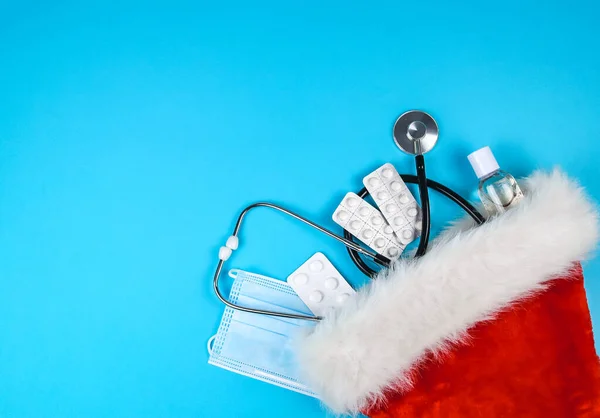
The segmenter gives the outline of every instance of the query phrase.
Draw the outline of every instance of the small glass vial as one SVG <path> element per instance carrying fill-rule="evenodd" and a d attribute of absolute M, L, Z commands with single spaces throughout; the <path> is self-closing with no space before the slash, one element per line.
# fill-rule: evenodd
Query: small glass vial
<path fill-rule="evenodd" d="M 523 198 L 523 194 L 517 182 L 513 176 L 501 170 L 490 148 L 486 146 L 470 154 L 468 158 L 479 180 L 478 192 L 481 200 L 487 212 L 491 215 L 502 213 L 519 202 Z"/>

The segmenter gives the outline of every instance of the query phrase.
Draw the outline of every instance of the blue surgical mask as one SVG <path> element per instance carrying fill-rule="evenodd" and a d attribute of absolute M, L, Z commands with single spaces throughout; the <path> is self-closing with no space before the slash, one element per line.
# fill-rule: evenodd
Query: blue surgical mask
<path fill-rule="evenodd" d="M 300 332 L 316 325 L 311 321 L 282 318 L 244 312 L 226 307 L 217 334 L 209 340 L 209 363 L 216 366 L 253 378 L 311 396 L 316 397 L 315 393 L 300 381 L 298 365 L 292 345 L 292 339 Z M 299 314 L 311 315 L 310 311 L 288 284 L 282 281 L 240 270 L 233 270 L 228 274 L 235 279 L 229 297 L 230 301 L 247 307 Z"/>

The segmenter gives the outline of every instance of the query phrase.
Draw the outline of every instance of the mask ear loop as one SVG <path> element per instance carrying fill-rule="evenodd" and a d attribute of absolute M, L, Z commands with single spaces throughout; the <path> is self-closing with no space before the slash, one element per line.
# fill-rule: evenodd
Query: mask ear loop
<path fill-rule="evenodd" d="M 250 313 L 261 314 L 294 319 L 317 321 L 321 320 L 321 317 L 263 310 L 246 307 L 232 303 L 223 296 L 219 288 L 219 281 L 224 264 L 238 247 L 239 243 L 238 234 L 243 220 L 245 216 L 250 210 L 260 207 L 264 207 L 276 210 L 304 223 L 337 240 L 347 247 L 372 259 L 377 263 L 385 267 L 389 266 L 390 261 L 385 257 L 365 249 L 352 241 L 339 236 L 325 228 L 289 210 L 277 205 L 266 202 L 258 202 L 247 207 L 241 212 L 236 223 L 233 233 L 227 240 L 226 245 L 219 248 L 219 261 L 213 279 L 213 289 L 220 301 L 230 308 Z"/>
<path fill-rule="evenodd" d="M 207 350 L 210 356 L 211 354 L 212 356 L 213 350 L 214 340 L 216 339 L 216 335 L 214 335 L 208 339 L 207 344 Z"/>

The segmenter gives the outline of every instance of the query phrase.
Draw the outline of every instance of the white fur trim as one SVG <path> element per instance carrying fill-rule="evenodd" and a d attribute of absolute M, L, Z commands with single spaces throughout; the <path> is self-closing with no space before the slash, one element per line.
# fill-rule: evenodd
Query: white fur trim
<path fill-rule="evenodd" d="M 400 260 L 357 293 L 344 307 L 322 321 L 312 332 L 301 339 L 299 346 L 300 360 L 308 385 L 319 394 L 324 403 L 337 413 L 356 413 L 383 399 L 384 390 L 390 388 L 409 389 L 411 385 L 410 371 L 426 353 L 443 351 L 451 345 L 464 339 L 469 328 L 481 321 L 487 320 L 509 304 L 542 289 L 545 282 L 566 272 L 577 262 L 583 260 L 595 245 L 598 238 L 598 219 L 597 212 L 580 187 L 557 170 L 549 174 L 537 173 L 522 182 L 528 194 L 518 206 L 478 227 L 465 228 L 464 224 L 448 231 L 433 243 L 427 254 L 418 260 Z"/>

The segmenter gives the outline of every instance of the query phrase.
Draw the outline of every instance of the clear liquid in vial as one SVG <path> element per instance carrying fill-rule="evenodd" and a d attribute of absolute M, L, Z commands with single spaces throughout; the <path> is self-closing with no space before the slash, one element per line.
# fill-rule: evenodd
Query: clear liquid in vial
<path fill-rule="evenodd" d="M 513 176 L 501 170 L 497 170 L 480 180 L 478 190 L 479 196 L 487 212 L 491 215 L 505 212 L 507 209 L 516 204 L 523 198 L 523 193 L 517 182 Z"/>

